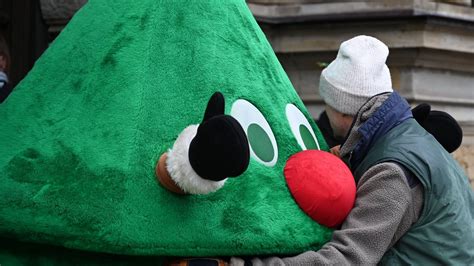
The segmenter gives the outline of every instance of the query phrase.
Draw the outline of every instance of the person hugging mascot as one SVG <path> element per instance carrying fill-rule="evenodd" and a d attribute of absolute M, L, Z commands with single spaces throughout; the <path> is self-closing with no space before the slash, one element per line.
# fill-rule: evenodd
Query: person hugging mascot
<path fill-rule="evenodd" d="M 239 256 L 289 255 L 318 249 L 331 238 L 332 230 L 342 222 L 354 204 L 355 184 L 350 171 L 341 160 L 329 153 L 327 144 L 295 91 L 266 39 L 243 0 L 168 1 L 90 0 L 75 16 L 0 108 L 0 263 L 5 265 L 30 264 L 160 264 L 171 261 L 187 265 L 208 260 L 226 264 L 220 258 Z"/>

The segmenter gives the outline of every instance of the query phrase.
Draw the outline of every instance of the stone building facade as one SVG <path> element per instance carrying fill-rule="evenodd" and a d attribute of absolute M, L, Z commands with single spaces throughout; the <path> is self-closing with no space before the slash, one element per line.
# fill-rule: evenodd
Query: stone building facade
<path fill-rule="evenodd" d="M 335 58 L 340 43 L 354 36 L 362 34 L 373 36 L 381 40 L 389 46 L 390 54 L 387 63 L 391 71 L 394 88 L 413 105 L 425 102 L 432 105 L 432 109 L 446 111 L 456 118 L 461 125 L 464 134 L 462 146 L 454 155 L 466 169 L 471 179 L 471 184 L 474 189 L 474 9 L 471 0 L 447 1 L 409 0 L 396 1 L 392 0 L 366 1 L 327 0 L 248 0 L 249 6 L 268 38 L 296 89 L 315 118 L 322 110 L 322 101 L 318 96 L 318 84 L 321 71 L 327 64 Z"/>
<path fill-rule="evenodd" d="M 431 104 L 432 109 L 446 111 L 456 118 L 461 124 L 464 134 L 462 146 L 454 155 L 467 171 L 474 189 L 474 9 L 472 0 L 448 0 L 442 1 L 420 0 L 365 0 L 354 1 L 344 0 L 247 0 L 248 5 L 262 28 L 296 89 L 315 119 L 322 110 L 322 102 L 318 95 L 318 84 L 320 72 L 336 55 L 340 42 L 360 34 L 371 35 L 381 40 L 389 46 L 390 50 L 388 64 L 392 74 L 393 86 L 413 105 L 423 102 Z M 72 16 L 87 0 L 40 0 L 42 13 L 52 35 L 57 34 Z"/>

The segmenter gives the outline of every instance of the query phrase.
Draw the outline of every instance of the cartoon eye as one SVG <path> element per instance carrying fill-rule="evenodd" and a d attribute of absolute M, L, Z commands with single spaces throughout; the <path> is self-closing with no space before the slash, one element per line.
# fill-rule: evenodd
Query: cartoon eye
<path fill-rule="evenodd" d="M 270 167 L 274 166 L 277 161 L 278 151 L 276 140 L 268 122 L 259 110 L 251 103 L 245 100 L 239 99 L 234 102 L 231 109 L 231 115 L 239 122 L 246 133 L 249 141 L 251 156 L 259 162 Z"/>
<path fill-rule="evenodd" d="M 297 141 L 303 150 L 312 149 L 320 149 L 320 147 L 313 130 L 304 114 L 293 104 L 287 104 L 286 109 L 286 114 L 291 130 Z"/>

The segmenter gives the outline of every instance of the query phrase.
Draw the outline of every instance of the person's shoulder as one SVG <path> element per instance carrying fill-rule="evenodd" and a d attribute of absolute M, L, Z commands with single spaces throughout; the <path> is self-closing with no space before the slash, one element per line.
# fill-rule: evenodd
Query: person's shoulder
<path fill-rule="evenodd" d="M 385 181 L 391 180 L 394 181 L 398 179 L 402 181 L 408 185 L 408 187 L 412 188 L 419 184 L 420 182 L 416 176 L 405 166 L 397 162 L 387 161 L 388 162 L 383 162 L 376 164 L 371 167 L 364 173 L 363 178 L 367 179 L 370 178 L 374 178 Z"/>
<path fill-rule="evenodd" d="M 368 168 L 364 174 L 364 175 L 369 174 L 375 175 L 377 174 L 381 174 L 397 176 L 404 176 L 405 174 L 405 170 L 406 168 L 402 165 L 398 163 L 390 161 L 386 161 L 388 162 L 383 162 L 377 163 Z"/>

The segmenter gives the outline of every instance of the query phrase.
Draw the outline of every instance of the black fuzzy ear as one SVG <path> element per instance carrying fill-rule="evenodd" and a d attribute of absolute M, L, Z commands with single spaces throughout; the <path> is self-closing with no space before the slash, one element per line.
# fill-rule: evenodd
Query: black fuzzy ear
<path fill-rule="evenodd" d="M 430 111 L 431 111 L 431 107 L 429 104 L 425 103 L 422 103 L 412 109 L 412 112 L 413 116 L 417 122 L 421 125 L 423 125 L 424 122 L 429 115 Z"/>
<path fill-rule="evenodd" d="M 462 142 L 463 134 L 462 130 L 458 123 L 452 116 L 445 112 L 439 111 L 431 111 L 428 116 L 425 120 L 422 126 L 437 139 L 438 142 L 450 153 L 456 150 L 460 146 Z"/>
<path fill-rule="evenodd" d="M 221 115 L 224 114 L 225 108 L 225 100 L 223 94 L 220 92 L 215 92 L 211 97 L 208 102 L 204 116 L 202 122 L 204 122 L 215 116 Z"/>

